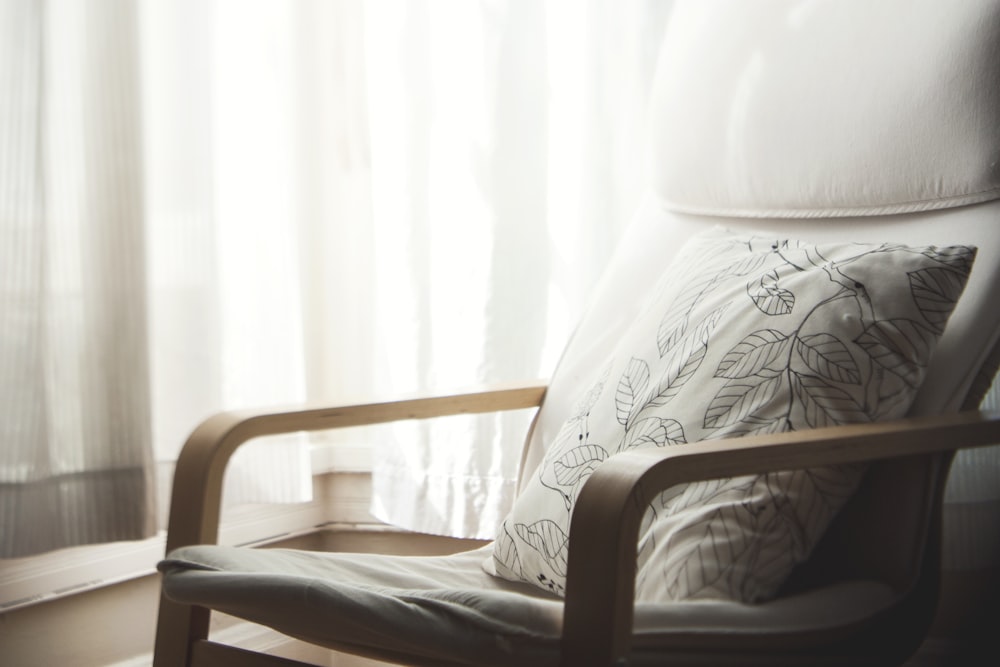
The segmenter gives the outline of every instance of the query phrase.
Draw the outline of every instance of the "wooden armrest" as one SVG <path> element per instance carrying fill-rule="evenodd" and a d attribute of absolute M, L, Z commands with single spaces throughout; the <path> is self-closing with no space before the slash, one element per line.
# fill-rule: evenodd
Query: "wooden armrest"
<path fill-rule="evenodd" d="M 167 538 L 167 552 L 184 545 L 215 543 L 217 538 L 223 476 L 230 457 L 239 446 L 254 438 L 291 432 L 324 430 L 405 420 L 490 412 L 537 407 L 541 404 L 546 388 L 543 383 L 498 386 L 435 397 L 411 397 L 387 401 L 341 406 L 304 406 L 270 410 L 223 412 L 208 418 L 195 429 L 181 451 L 175 469 Z"/>
<path fill-rule="evenodd" d="M 699 443 L 618 454 L 601 465 L 584 484 L 575 506 L 571 522 L 561 665 L 611 665 L 627 654 L 632 630 L 636 552 L 640 521 L 647 507 L 659 492 L 676 484 L 718 478 L 933 453 L 1000 443 L 1000 413 L 968 412 L 874 424 L 855 425 Z"/>

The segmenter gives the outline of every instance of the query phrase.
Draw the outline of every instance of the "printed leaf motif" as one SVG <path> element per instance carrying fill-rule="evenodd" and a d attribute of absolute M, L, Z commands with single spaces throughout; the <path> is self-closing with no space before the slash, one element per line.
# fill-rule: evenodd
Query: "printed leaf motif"
<path fill-rule="evenodd" d="M 963 290 L 965 281 L 962 275 L 955 271 L 941 267 L 933 267 L 909 273 L 910 288 L 915 302 L 922 315 L 935 331 L 941 333 Z"/>
<path fill-rule="evenodd" d="M 844 500 L 854 492 L 867 466 L 863 464 L 828 466 L 774 474 L 787 476 L 794 488 L 787 490 L 786 494 L 793 492 L 799 500 L 798 514 L 804 526 L 813 525 L 823 525 L 833 516 Z"/>
<path fill-rule="evenodd" d="M 748 291 L 753 302 L 760 311 L 771 316 L 791 314 L 796 299 L 791 292 L 777 285 L 778 275 L 776 270 L 772 270 L 761 277 L 752 292 Z"/>
<path fill-rule="evenodd" d="M 637 408 L 637 398 L 644 394 L 649 383 L 650 375 L 648 364 L 640 359 L 632 358 L 629 363 L 618 385 L 615 398 L 617 413 L 617 418 L 620 423 L 627 426 L 634 412 Z"/>
<path fill-rule="evenodd" d="M 718 275 L 713 275 L 696 281 L 682 290 L 680 294 L 675 298 L 659 324 L 657 335 L 657 344 L 661 358 L 684 337 L 687 331 L 690 313 L 697 304 L 717 283 Z"/>
<path fill-rule="evenodd" d="M 807 424 L 814 428 L 847 423 L 869 422 L 870 418 L 864 410 L 848 393 L 830 384 L 821 378 L 793 372 L 793 390 L 804 410 Z"/>
<path fill-rule="evenodd" d="M 689 321 L 688 312 L 675 313 L 671 311 L 662 320 L 658 329 L 657 338 L 657 343 L 659 352 L 661 358 L 667 354 L 686 333 Z"/>
<path fill-rule="evenodd" d="M 729 580 L 738 564 L 751 557 L 759 548 L 757 541 L 751 539 L 753 533 L 749 531 L 744 532 L 739 528 L 752 521 L 739 503 L 723 506 L 711 513 L 704 521 L 690 526 L 700 534 L 693 535 L 691 530 L 683 530 L 672 536 L 671 545 L 666 551 L 670 555 L 663 571 L 670 597 L 676 599 L 689 599 L 712 595 L 712 591 L 725 591 L 731 588 Z M 672 554 L 670 550 L 674 544 L 690 545 L 681 553 Z"/>
<path fill-rule="evenodd" d="M 736 262 L 725 269 L 717 278 L 717 280 L 727 277 L 734 276 L 738 277 L 750 275 L 755 272 L 765 263 L 769 256 L 769 253 L 755 252 Z"/>
<path fill-rule="evenodd" d="M 750 574 L 736 583 L 743 599 L 755 601 L 767 590 L 780 585 L 797 562 L 795 550 L 790 548 L 767 549 L 760 543 L 756 543 L 752 549 L 747 549 L 744 559 L 750 562 L 747 568 Z M 783 545 L 795 545 L 798 540 L 794 530 L 784 516 L 773 516 L 757 529 L 768 535 L 770 540 Z"/>
<path fill-rule="evenodd" d="M 738 478 L 727 478 L 708 480 L 703 480 L 683 485 L 678 485 L 670 488 L 660 494 L 659 501 L 660 506 L 665 513 L 671 514 L 683 508 L 695 506 L 704 506 L 720 503 L 740 504 L 748 493 L 752 490 L 756 478 L 751 475 Z"/>
<path fill-rule="evenodd" d="M 560 496 L 568 512 L 573 504 L 576 487 L 600 465 L 608 457 L 608 452 L 602 446 L 585 443 L 586 434 L 572 426 L 581 424 L 583 420 L 576 420 L 563 426 L 549 453 L 553 455 L 538 470 L 538 479 L 543 486 L 553 490 Z"/>
<path fill-rule="evenodd" d="M 936 335 L 929 328 L 915 321 L 907 319 L 879 320 L 870 326 L 854 341 L 870 355 L 873 361 L 888 371 L 898 376 L 911 388 L 917 388 L 921 382 L 922 367 L 916 360 L 928 360 Z"/>
<path fill-rule="evenodd" d="M 515 539 L 510 534 L 506 523 L 495 541 L 494 552 L 494 560 L 498 566 L 501 566 L 516 576 L 522 576 L 522 570 Z"/>
<path fill-rule="evenodd" d="M 709 404 L 704 421 L 704 428 L 719 428 L 740 422 L 764 406 L 774 398 L 782 384 L 782 375 L 770 377 L 751 376 L 751 377 L 734 379 L 727 382 Z"/>
<path fill-rule="evenodd" d="M 883 373 L 879 387 L 877 403 L 872 415 L 874 421 L 879 421 L 902 417 L 909 408 L 912 395 L 908 390 L 903 390 L 903 381 L 893 374 Z"/>
<path fill-rule="evenodd" d="M 595 404 L 603 391 L 606 381 L 611 369 L 611 364 L 608 364 L 595 384 L 580 400 L 573 409 L 573 417 L 578 419 L 584 417 L 589 414 Z"/>
<path fill-rule="evenodd" d="M 626 434 L 622 450 L 653 446 L 660 447 L 679 444 L 683 444 L 687 442 L 682 425 L 677 420 L 655 417 L 650 417 L 641 420 L 632 428 Z"/>
<path fill-rule="evenodd" d="M 726 312 L 733 303 L 729 302 L 715 309 L 706 316 L 698 326 L 694 335 L 695 340 L 703 343 L 707 345 L 711 338 L 712 334 Z"/>
<path fill-rule="evenodd" d="M 689 325 L 689 315 L 698 302 L 722 280 L 728 277 L 748 275 L 759 269 L 767 259 L 768 253 L 754 253 L 729 265 L 711 277 L 694 282 L 676 298 L 661 321 L 657 333 L 657 341 L 660 357 L 664 357 L 684 336 Z M 728 304 L 708 317 L 715 317 L 716 321 Z"/>
<path fill-rule="evenodd" d="M 666 369 L 655 390 L 656 394 L 646 401 L 643 407 L 654 406 L 661 407 L 670 401 L 691 378 L 700 366 L 707 351 L 707 345 L 695 338 L 688 338 L 682 347 L 675 350 L 666 365 Z"/>
<path fill-rule="evenodd" d="M 845 344 L 833 335 L 825 333 L 800 337 L 796 342 L 796 350 L 809 369 L 828 380 L 844 383 L 857 384 L 861 383 L 861 375 L 857 365 Z"/>
<path fill-rule="evenodd" d="M 524 542 L 544 556 L 547 563 L 561 576 L 566 576 L 566 567 L 568 551 L 568 537 L 561 527 L 553 521 L 548 519 L 543 519 L 529 525 L 521 523 L 514 526 L 517 534 Z"/>
<path fill-rule="evenodd" d="M 933 247 L 926 249 L 922 254 L 936 261 L 959 271 L 964 275 L 968 275 L 977 252 L 974 248 L 966 246 L 950 246 L 942 248 Z"/>
<path fill-rule="evenodd" d="M 809 246 L 806 242 L 794 239 L 767 237 L 754 235 L 749 238 L 749 248 L 751 252 L 783 252 L 791 250 L 796 250 Z"/>
<path fill-rule="evenodd" d="M 778 374 L 785 365 L 774 363 L 786 357 L 790 339 L 780 332 L 769 328 L 748 335 L 728 352 L 723 358 L 714 376 L 731 379 L 744 378 L 756 375 L 773 376 Z"/>
<path fill-rule="evenodd" d="M 569 487 L 577 485 L 581 480 L 593 472 L 608 456 L 607 452 L 604 448 L 597 445 L 581 445 L 572 449 L 553 462 L 552 468 L 556 481 L 560 486 Z"/>
<path fill-rule="evenodd" d="M 771 419 L 762 419 L 751 416 L 736 424 L 726 427 L 713 433 L 708 439 L 716 439 L 742 437 L 753 435 L 764 435 L 778 433 L 793 430 L 787 416 L 781 416 Z"/>

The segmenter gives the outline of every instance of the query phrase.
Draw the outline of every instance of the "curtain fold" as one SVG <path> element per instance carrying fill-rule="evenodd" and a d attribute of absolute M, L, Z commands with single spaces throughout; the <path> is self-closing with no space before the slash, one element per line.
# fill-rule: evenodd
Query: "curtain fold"
<path fill-rule="evenodd" d="M 641 132 L 647 89 L 669 2 L 466 2 L 264 1 L 93 2 L 20 0 L 3 5 L 3 223 L 4 375 L 4 430 L 2 473 L 4 547 L 19 554 L 82 542 L 140 537 L 150 532 L 151 459 L 156 458 L 162 523 L 174 457 L 193 425 L 216 410 L 308 401 L 326 402 L 542 376 L 548 374 L 642 187 Z M 483 537 L 490 535 L 509 505 L 528 414 L 505 415 L 399 426 L 393 433 L 375 432 L 375 514 L 389 522 L 430 532 Z M 310 496 L 306 439 L 293 435 L 279 448 L 263 441 L 238 452 L 225 485 L 228 501 L 302 501 Z M 7 526 L 21 516 L 64 536 L 35 544 Z M 91 476 L 94 480 L 94 501 L 66 496 L 70 484 Z M 126 526 L 78 537 L 90 522 Z"/>
<path fill-rule="evenodd" d="M 472 3 L 461 0 L 238 1 L 12 0 L 0 4 L 0 555 L 18 556 L 76 544 L 144 537 L 153 531 L 154 459 L 163 518 L 174 457 L 199 420 L 218 410 L 310 401 L 326 403 L 548 376 L 643 187 L 642 141 L 647 96 L 670 4 L 653 0 L 518 0 Z M 411 530 L 489 538 L 510 504 L 528 413 L 443 420 L 333 436 L 334 441 L 365 436 L 375 448 L 373 512 L 380 518 Z M 996 556 L 997 456 L 986 450 L 958 456 L 948 489 L 946 564 L 973 570 Z M 226 483 L 227 501 L 303 501 L 311 496 L 307 439 L 291 436 L 279 447 L 263 441 L 239 452 Z"/>
<path fill-rule="evenodd" d="M 148 231 L 149 318 L 154 446 L 159 472 L 161 523 L 168 503 L 173 463 L 187 435 L 201 420 L 221 410 L 292 404 L 308 400 L 304 325 L 306 277 L 300 269 L 305 248 L 299 230 L 299 207 L 296 186 L 308 148 L 295 141 L 299 109 L 311 103 L 308 92 L 296 88 L 294 73 L 300 62 L 297 38 L 303 26 L 295 21 L 295 3 L 180 0 L 168 3 L 140 3 L 141 64 L 143 73 L 145 226 Z M 248 443 L 233 456 L 224 485 L 224 508 L 248 502 L 299 502 L 311 499 L 311 472 L 308 444 L 303 435 L 290 435 Z"/>
<path fill-rule="evenodd" d="M 365 29 L 372 172 L 376 389 L 427 391 L 548 375 L 640 194 L 644 176 L 641 139 L 647 96 L 669 3 L 631 2 L 449 2 L 437 1 L 366 4 Z M 418 531 L 478 538 L 490 538 L 512 502 L 521 448 L 530 415 L 514 413 L 399 425 L 377 441 L 373 513 L 385 521 Z"/>
<path fill-rule="evenodd" d="M 130 3 L 105 1 L 82 5 L 72 2 L 6 2 L 0 12 L 0 157 L 0 359 L 0 535 L 0 558 L 16 557 L 72 545 L 145 537 L 154 531 L 146 312 L 140 125 L 135 10 Z"/>

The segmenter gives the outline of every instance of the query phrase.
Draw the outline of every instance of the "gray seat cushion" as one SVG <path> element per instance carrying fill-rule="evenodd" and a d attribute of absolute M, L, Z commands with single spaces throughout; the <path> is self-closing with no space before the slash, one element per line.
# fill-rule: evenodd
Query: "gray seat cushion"
<path fill-rule="evenodd" d="M 562 600 L 529 585 L 502 580 L 484 573 L 481 563 L 490 556 L 492 546 L 449 556 L 420 557 L 207 546 L 186 547 L 172 552 L 158 567 L 165 574 L 163 591 L 173 601 L 207 607 L 271 627 L 285 634 L 332 648 L 357 648 L 363 653 L 405 651 L 427 656 L 427 664 L 455 662 L 482 665 L 556 666 L 562 619 Z M 719 635 L 752 643 L 763 634 L 777 632 L 790 638 L 788 648 L 794 648 L 794 635 L 830 626 L 857 623 L 887 607 L 895 597 L 888 587 L 872 582 L 854 582 L 757 605 L 728 602 L 689 602 L 660 605 L 637 604 L 634 664 L 660 664 L 662 657 L 643 660 L 645 649 L 675 645 L 680 650 Z"/>

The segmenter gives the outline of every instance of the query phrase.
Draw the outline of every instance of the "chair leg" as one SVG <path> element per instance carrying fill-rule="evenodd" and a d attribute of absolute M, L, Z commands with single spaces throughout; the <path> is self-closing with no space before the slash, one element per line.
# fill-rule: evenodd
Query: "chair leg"
<path fill-rule="evenodd" d="M 153 667 L 189 667 L 191 663 L 192 648 L 196 642 L 207 638 L 210 612 L 204 608 L 172 602 L 161 595 L 156 634 Z"/>

